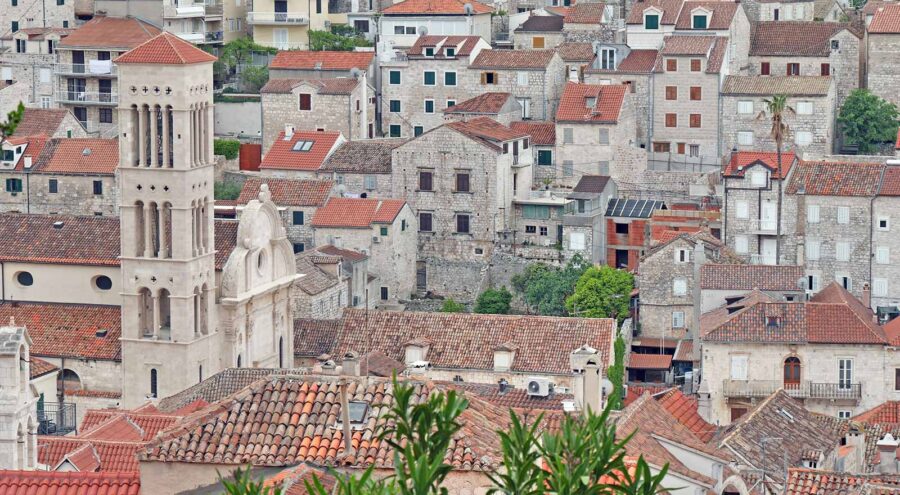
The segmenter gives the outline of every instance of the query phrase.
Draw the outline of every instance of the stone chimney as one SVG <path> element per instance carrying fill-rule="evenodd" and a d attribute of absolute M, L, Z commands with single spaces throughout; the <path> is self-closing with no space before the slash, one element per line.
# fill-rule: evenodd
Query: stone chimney
<path fill-rule="evenodd" d="M 845 472 L 863 472 L 866 468 L 866 436 L 864 431 L 857 422 L 851 422 L 849 429 L 845 437 L 846 445 L 853 448 L 845 457 L 843 466 Z"/>
<path fill-rule="evenodd" d="M 344 354 L 342 362 L 342 374 L 350 376 L 361 376 L 361 368 L 359 355 L 353 351 L 349 351 Z"/>
<path fill-rule="evenodd" d="M 900 444 L 889 432 L 880 440 L 876 444 L 879 455 L 879 460 L 878 471 L 883 474 L 898 474 L 897 450 Z"/>
<path fill-rule="evenodd" d="M 871 290 L 869 282 L 864 282 L 862 290 L 862 296 L 861 300 L 867 309 L 871 309 Z"/>
<path fill-rule="evenodd" d="M 329 359 L 321 364 L 321 373 L 324 375 L 338 375 L 340 371 L 334 360 Z"/>

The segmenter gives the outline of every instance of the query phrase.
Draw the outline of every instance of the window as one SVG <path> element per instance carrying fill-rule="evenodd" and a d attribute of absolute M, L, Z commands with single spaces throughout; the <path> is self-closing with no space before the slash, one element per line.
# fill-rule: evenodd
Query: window
<path fill-rule="evenodd" d="M 770 63 L 768 62 L 762 62 L 760 68 L 760 74 L 763 75 L 770 75 Z"/>
<path fill-rule="evenodd" d="M 692 18 L 692 29 L 707 29 L 707 22 L 708 18 L 706 14 L 695 14 Z"/>
<path fill-rule="evenodd" d="M 432 47 L 429 47 L 425 48 L 425 56 L 428 57 L 433 57 L 434 55 L 434 48 Z"/>
<path fill-rule="evenodd" d="M 666 62 L 666 71 L 669 72 L 673 72 L 677 71 L 677 59 L 667 59 Z"/>
<path fill-rule="evenodd" d="M 852 382 L 853 363 L 852 359 L 846 358 L 838 358 L 838 387 L 841 389 L 850 389 Z"/>
<path fill-rule="evenodd" d="M 735 214 L 736 218 L 741 219 L 749 219 L 749 205 L 748 201 L 744 200 L 737 200 L 735 206 Z"/>
<path fill-rule="evenodd" d="M 429 170 L 419 170 L 419 191 L 433 191 L 433 171 Z"/>
<path fill-rule="evenodd" d="M 498 84 L 498 74 L 494 72 L 481 72 L 481 85 L 494 85 Z"/>
<path fill-rule="evenodd" d="M 371 191 L 377 188 L 377 176 L 373 175 L 365 175 L 364 178 L 364 188 Z"/>
<path fill-rule="evenodd" d="M 26 271 L 16 273 L 16 279 L 17 283 L 23 286 L 27 287 L 33 285 L 33 277 L 31 273 Z"/>
<path fill-rule="evenodd" d="M 456 72 L 450 71 L 444 73 L 444 86 L 457 86 L 457 76 Z"/>
<path fill-rule="evenodd" d="M 787 64 L 786 65 L 786 75 L 791 76 L 796 76 L 800 74 L 799 63 L 789 63 Z"/>
<path fill-rule="evenodd" d="M 730 374 L 732 380 L 747 380 L 748 368 L 748 355 L 732 355 L 731 358 Z"/>
<path fill-rule="evenodd" d="M 544 48 L 545 44 L 545 38 L 542 36 L 535 36 L 533 37 L 532 38 L 532 48 L 535 49 L 540 49 Z"/>
<path fill-rule="evenodd" d="M 526 137 L 522 142 L 522 149 L 525 150 L 529 148 L 529 141 Z"/>
<path fill-rule="evenodd" d="M 17 21 L 12 21 L 11 24 L 11 31 L 13 32 L 17 32 L 19 29 L 19 22 Z"/>
<path fill-rule="evenodd" d="M 388 227 L 383 226 L 381 227 L 379 232 L 381 236 L 387 236 L 388 234 Z"/>
<path fill-rule="evenodd" d="M 469 172 L 458 172 L 456 175 L 456 188 L 455 192 L 470 192 L 470 176 Z"/>
<path fill-rule="evenodd" d="M 890 231 L 890 226 L 889 228 L 890 222 L 889 217 L 887 217 L 881 216 L 883 217 L 878 217 L 877 222 L 877 227 L 879 231 Z"/>
<path fill-rule="evenodd" d="M 873 278 L 872 295 L 879 297 L 886 297 L 888 294 L 888 286 L 887 279 L 883 278 Z"/>
<path fill-rule="evenodd" d="M 807 277 L 807 287 L 809 291 L 818 291 L 820 287 L 820 280 L 818 275 L 808 274 Z"/>
<path fill-rule="evenodd" d="M 747 146 L 752 146 L 754 142 L 754 135 L 752 131 L 739 131 L 737 134 L 737 141 L 738 145 Z"/>
<path fill-rule="evenodd" d="M 828 63 L 822 63 L 820 68 L 820 72 L 821 76 L 827 76 L 831 75 L 830 64 Z"/>
<path fill-rule="evenodd" d="M 426 232 L 432 232 L 432 226 L 433 214 L 429 212 L 419 212 L 419 231 Z"/>
<path fill-rule="evenodd" d="M 292 147 L 292 151 L 297 152 L 309 152 L 314 143 L 314 141 L 299 140 L 294 143 Z"/>
<path fill-rule="evenodd" d="M 423 75 L 424 79 L 423 83 L 427 86 L 432 86 L 436 85 L 436 71 L 425 71 Z"/>
<path fill-rule="evenodd" d="M 529 76 L 528 72 L 524 71 L 517 71 L 517 85 L 520 86 L 528 86 L 529 84 Z"/>
<path fill-rule="evenodd" d="M 41 108 L 47 109 L 51 107 L 52 100 L 51 97 L 46 96 L 42 96 L 41 99 Z M 70 137 L 72 136 L 67 136 Z"/>
<path fill-rule="evenodd" d="M 691 59 L 691 71 L 694 72 L 700 72 L 702 69 L 702 61 L 699 59 Z"/>
<path fill-rule="evenodd" d="M 645 14 L 644 19 L 644 28 L 648 30 L 657 30 L 659 27 L 659 14 Z"/>
<path fill-rule="evenodd" d="M 22 180 L 17 178 L 10 178 L 6 180 L 6 191 L 15 193 L 22 192 Z"/>
<path fill-rule="evenodd" d="M 693 145 L 689 145 L 689 151 L 688 155 L 692 157 L 698 157 L 699 155 L 699 145 L 697 145 L 691 144 Z"/>
<path fill-rule="evenodd" d="M 894 386 L 895 391 L 900 391 L 900 368 L 895 368 L 895 388 Z"/>
<path fill-rule="evenodd" d="M 433 114 L 435 109 L 434 100 L 429 99 L 424 101 L 424 112 L 427 114 Z"/>
<path fill-rule="evenodd" d="M 401 83 L 401 72 L 398 70 L 393 70 L 389 71 L 389 84 L 392 85 L 400 85 Z"/>
<path fill-rule="evenodd" d="M 673 282 L 673 295 L 677 296 L 681 296 L 686 295 L 687 291 L 687 283 L 686 279 L 682 278 L 676 278 Z"/>
<path fill-rule="evenodd" d="M 814 107 L 812 101 L 798 101 L 796 104 L 796 113 L 800 115 L 809 115 L 813 114 Z"/>
<path fill-rule="evenodd" d="M 666 142 L 654 142 L 653 145 L 653 151 L 656 152 L 662 153 L 666 153 L 670 152 L 670 143 Z"/>
<path fill-rule="evenodd" d="M 563 131 L 563 143 L 565 144 L 569 144 L 573 143 L 573 129 L 571 128 L 564 128 Z"/>
<path fill-rule="evenodd" d="M 673 113 L 668 113 L 666 114 L 665 115 L 665 126 L 668 127 L 677 127 L 677 114 Z"/>
<path fill-rule="evenodd" d="M 569 241 L 569 249 L 574 250 L 581 250 L 585 249 L 585 234 L 578 232 L 574 232 L 570 234 Z"/>
<path fill-rule="evenodd" d="M 795 143 L 799 146 L 806 146 L 812 143 L 812 133 L 808 131 L 797 131 L 795 135 Z"/>
<path fill-rule="evenodd" d="M 304 212 L 302 211 L 295 211 L 293 212 L 292 213 L 292 224 L 295 225 L 304 225 Z"/>
<path fill-rule="evenodd" d="M 599 129 L 598 141 L 600 145 L 608 145 L 610 144 L 609 137 L 609 129 L 604 128 L 600 128 L 602 129 Z"/>
<path fill-rule="evenodd" d="M 690 114 L 690 127 L 693 128 L 700 128 L 701 126 L 702 119 L 701 114 Z"/>
<path fill-rule="evenodd" d="M 311 94 L 306 93 L 302 93 L 298 95 L 299 99 L 299 110 L 304 111 L 311 111 Z"/>
<path fill-rule="evenodd" d="M 837 261 L 848 261 L 850 254 L 850 246 L 849 242 L 843 241 L 839 241 L 835 243 L 835 257 Z"/>
<path fill-rule="evenodd" d="M 103 193 L 103 184 L 102 180 L 94 180 L 93 183 L 93 194 L 96 195 L 102 195 Z"/>
<path fill-rule="evenodd" d="M 525 228 L 525 233 L 528 234 L 534 234 L 538 231 L 537 230 L 536 226 L 532 225 L 527 225 Z"/>
<path fill-rule="evenodd" d="M 383 300 L 388 300 L 389 298 L 389 294 L 388 287 L 386 287 L 382 286 L 381 288 L 380 286 L 380 299 Z"/>
<path fill-rule="evenodd" d="M 609 161 L 607 161 L 603 160 L 598 162 L 599 175 L 609 176 L 610 175 L 609 166 Z"/>
<path fill-rule="evenodd" d="M 99 123 L 113 123 L 113 110 L 110 108 L 99 108 Z"/>
<path fill-rule="evenodd" d="M 419 125 L 415 126 L 414 125 L 413 131 L 414 129 L 414 136 L 420 136 L 422 133 L 423 135 L 424 130 L 423 126 Z"/>
<path fill-rule="evenodd" d="M 456 100 L 450 99 L 448 99 L 446 103 L 446 107 L 449 108 L 456 105 Z"/>
<path fill-rule="evenodd" d="M 99 275 L 94 280 L 94 284 L 97 289 L 105 291 L 112 289 L 112 281 L 109 276 Z"/>
<path fill-rule="evenodd" d="M 293 251 L 296 255 L 296 253 L 300 253 L 305 251 L 305 244 L 303 243 L 293 243 Z"/>
<path fill-rule="evenodd" d="M 690 249 L 677 249 L 673 251 L 674 257 L 674 261 L 677 263 L 688 263 L 690 260 Z"/>
<path fill-rule="evenodd" d="M 831 40 L 831 48 L 832 50 L 836 50 L 839 49 L 840 45 L 839 40 Z"/>
<path fill-rule="evenodd" d="M 537 155 L 538 165 L 552 165 L 552 150 L 538 150 Z"/>
<path fill-rule="evenodd" d="M 541 237 L 542 236 L 547 236 L 548 234 L 548 227 L 544 226 L 541 226 L 539 229 Z"/>
<path fill-rule="evenodd" d="M 524 219 L 538 219 L 545 220 L 550 218 L 550 207 L 545 205 L 523 205 L 523 210 L 522 214 Z"/>
<path fill-rule="evenodd" d="M 616 52 L 615 48 L 601 48 L 600 53 L 601 61 L 601 69 L 612 70 L 616 70 L 617 65 Z"/>
<path fill-rule="evenodd" d="M 818 223 L 820 218 L 819 211 L 819 205 L 807 205 L 807 223 L 813 224 L 814 223 Z"/>
<path fill-rule="evenodd" d="M 157 384 L 158 386 L 157 369 L 150 369 L 150 392 L 149 396 L 152 398 L 156 398 L 158 395 L 158 391 Z"/>
<path fill-rule="evenodd" d="M 700 87 L 691 87 L 690 90 L 690 100 L 694 101 L 698 101 L 702 100 L 702 88 Z"/>
<path fill-rule="evenodd" d="M 876 249 L 876 263 L 881 264 L 890 264 L 890 248 L 887 246 L 878 246 Z"/>
<path fill-rule="evenodd" d="M 466 214 L 456 214 L 456 233 L 468 234 L 470 231 L 470 215 Z"/>
<path fill-rule="evenodd" d="M 627 223 L 615 223 L 615 233 L 618 234 L 628 234 L 629 232 L 629 224 Z"/>
<path fill-rule="evenodd" d="M 665 95 L 666 100 L 668 100 L 672 101 L 677 100 L 677 87 L 675 86 L 666 86 L 665 91 L 666 97 Z"/>
<path fill-rule="evenodd" d="M 753 100 L 742 100 L 738 102 L 738 114 L 753 114 Z"/>
<path fill-rule="evenodd" d="M 49 179 L 48 186 L 49 193 L 54 193 L 54 194 L 58 192 L 58 180 L 56 179 Z"/>
<path fill-rule="evenodd" d="M 683 311 L 673 311 L 672 316 L 672 328 L 680 329 L 685 327 L 685 316 Z"/>
<path fill-rule="evenodd" d="M 397 124 L 391 124 L 389 127 L 389 137 L 401 137 L 401 126 Z"/>
<path fill-rule="evenodd" d="M 806 253 L 807 259 L 811 261 L 815 261 L 820 259 L 820 242 L 817 240 L 808 240 L 806 246 Z"/>
<path fill-rule="evenodd" d="M 848 291 L 852 291 L 852 281 L 850 276 L 845 274 L 836 274 L 836 280 L 844 289 Z"/>
<path fill-rule="evenodd" d="M 849 224 L 850 218 L 850 211 L 849 207 L 843 206 L 837 206 L 837 222 L 840 224 Z"/>
<path fill-rule="evenodd" d="M 15 51 L 17 52 L 15 53 L 25 53 L 26 51 L 26 40 L 22 40 L 16 39 L 15 41 L 16 47 Z"/>
<path fill-rule="evenodd" d="M 18 1 L 16 0 L 11 0 L 11 6 L 16 6 L 18 5 Z"/>
<path fill-rule="evenodd" d="M 739 254 L 747 254 L 749 251 L 749 244 L 748 237 L 744 235 L 736 235 L 735 238 L 735 251 Z"/>
<path fill-rule="evenodd" d="M 445 53 L 447 57 L 454 57 L 455 55 L 455 48 L 449 47 L 451 48 L 446 48 Z"/>
<path fill-rule="evenodd" d="M 390 100 L 389 103 L 389 111 L 392 113 L 397 113 L 401 112 L 401 101 L 399 100 Z"/>

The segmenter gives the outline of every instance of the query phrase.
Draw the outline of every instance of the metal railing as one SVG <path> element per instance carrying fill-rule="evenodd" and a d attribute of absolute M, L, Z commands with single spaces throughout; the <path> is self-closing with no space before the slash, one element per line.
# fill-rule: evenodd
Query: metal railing
<path fill-rule="evenodd" d="M 748 220 L 748 227 L 751 232 L 762 233 L 770 233 L 773 235 L 777 232 L 777 219 L 758 219 L 754 218 Z"/>
<path fill-rule="evenodd" d="M 99 92 L 77 91 L 72 91 L 65 89 L 60 89 L 57 96 L 57 100 L 63 103 L 78 104 L 118 104 L 118 94 L 111 92 Z"/>
<path fill-rule="evenodd" d="M 750 264 L 755 265 L 776 265 L 776 260 L 774 255 L 750 254 L 749 259 Z"/>
<path fill-rule="evenodd" d="M 648 169 L 656 171 L 700 173 L 718 172 L 721 168 L 721 162 L 718 158 L 709 156 L 691 156 L 683 154 L 677 154 L 669 152 L 648 152 Z"/>
<path fill-rule="evenodd" d="M 76 429 L 76 404 L 72 403 L 42 402 L 38 404 L 37 416 L 38 420 L 38 435 L 66 435 Z"/>
<path fill-rule="evenodd" d="M 806 381 L 792 384 L 781 381 L 753 380 L 737 380 L 725 379 L 723 388 L 725 397 L 759 398 L 767 397 L 779 389 L 784 389 L 787 394 L 794 398 L 811 399 L 860 400 L 861 396 L 861 384 L 822 383 Z"/>
<path fill-rule="evenodd" d="M 273 24 L 308 25 L 310 21 L 308 16 L 299 12 L 247 12 L 247 22 L 251 24 Z"/>
<path fill-rule="evenodd" d="M 57 64 L 55 70 L 56 74 L 65 75 L 103 76 L 117 76 L 117 68 L 114 64 L 110 64 L 107 71 L 106 68 L 100 69 L 97 67 L 92 68 L 89 62 L 84 64 Z"/>
<path fill-rule="evenodd" d="M 206 41 L 209 42 L 223 41 L 224 34 L 223 31 L 217 31 L 213 32 L 207 32 L 206 35 Z"/>

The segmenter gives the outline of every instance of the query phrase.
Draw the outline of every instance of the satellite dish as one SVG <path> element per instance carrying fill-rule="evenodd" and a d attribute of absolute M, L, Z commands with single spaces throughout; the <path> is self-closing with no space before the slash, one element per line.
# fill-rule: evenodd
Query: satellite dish
<path fill-rule="evenodd" d="M 603 379 L 601 382 L 601 386 L 602 396 L 605 397 L 611 394 L 614 389 L 614 385 L 611 381 L 607 379 Z"/>
<path fill-rule="evenodd" d="M 343 184 L 339 184 L 336 189 L 337 189 L 337 193 L 342 197 L 346 191 L 346 186 Z"/>
<path fill-rule="evenodd" d="M 472 5 L 472 4 L 468 2 L 464 4 L 464 11 L 466 15 L 471 15 L 474 13 L 474 9 Z"/>
<path fill-rule="evenodd" d="M 361 76 L 361 72 L 358 67 L 353 67 L 350 71 L 350 75 L 354 78 L 357 79 Z"/>
<path fill-rule="evenodd" d="M 797 280 L 797 286 L 801 289 L 806 290 L 807 288 L 807 281 L 806 277 L 802 277 Z"/>
<path fill-rule="evenodd" d="M 424 36 L 428 34 L 428 28 L 425 26 L 419 26 L 418 28 L 418 32 L 420 36 Z"/>

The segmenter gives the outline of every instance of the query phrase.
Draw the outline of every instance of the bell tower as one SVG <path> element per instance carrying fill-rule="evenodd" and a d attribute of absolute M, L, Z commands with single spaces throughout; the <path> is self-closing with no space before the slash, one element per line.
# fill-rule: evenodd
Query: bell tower
<path fill-rule="evenodd" d="M 218 370 L 215 301 L 215 260 L 213 210 L 213 136 L 212 67 L 216 58 L 173 35 L 164 32 L 115 59 L 119 72 L 120 222 L 121 238 L 123 405 L 131 408 L 150 399 L 175 394 Z"/>

